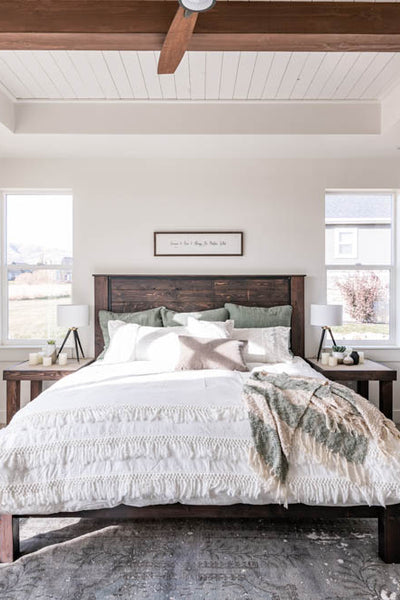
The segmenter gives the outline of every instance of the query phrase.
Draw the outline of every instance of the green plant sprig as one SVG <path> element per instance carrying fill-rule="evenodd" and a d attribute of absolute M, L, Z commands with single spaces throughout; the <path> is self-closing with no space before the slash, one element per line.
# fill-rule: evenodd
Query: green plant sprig
<path fill-rule="evenodd" d="M 332 352 L 337 352 L 341 353 L 345 352 L 346 348 L 346 346 L 335 346 L 337 345 L 332 346 Z"/>

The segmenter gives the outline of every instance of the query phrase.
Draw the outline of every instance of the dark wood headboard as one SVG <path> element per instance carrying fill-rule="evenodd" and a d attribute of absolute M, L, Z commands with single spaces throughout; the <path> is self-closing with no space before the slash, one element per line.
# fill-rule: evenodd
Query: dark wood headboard
<path fill-rule="evenodd" d="M 195 311 L 221 307 L 227 302 L 250 306 L 263 306 L 267 307 L 290 304 L 293 306 L 291 347 L 295 355 L 304 357 L 304 275 L 229 275 L 225 276 L 209 275 L 112 275 L 95 274 L 95 357 L 99 355 L 103 348 L 103 339 L 98 318 L 98 311 L 102 309 L 118 312 L 134 312 L 162 306 L 179 311 Z"/>

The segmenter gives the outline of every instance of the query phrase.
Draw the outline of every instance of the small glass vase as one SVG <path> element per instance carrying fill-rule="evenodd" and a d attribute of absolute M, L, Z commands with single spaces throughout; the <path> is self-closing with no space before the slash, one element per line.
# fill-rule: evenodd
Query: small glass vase
<path fill-rule="evenodd" d="M 53 365 L 56 361 L 56 345 L 54 344 L 47 343 L 42 347 L 42 351 L 44 354 L 44 356 L 51 357 Z"/>

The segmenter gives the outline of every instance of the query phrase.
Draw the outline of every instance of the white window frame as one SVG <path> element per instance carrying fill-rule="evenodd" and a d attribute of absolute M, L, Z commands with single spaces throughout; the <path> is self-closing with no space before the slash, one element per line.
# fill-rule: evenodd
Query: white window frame
<path fill-rule="evenodd" d="M 373 195 L 382 194 L 392 194 L 391 233 L 391 263 L 387 265 L 377 264 L 357 264 L 351 265 L 345 264 L 325 265 L 326 274 L 325 287 L 327 292 L 327 276 L 329 271 L 339 271 L 382 270 L 389 271 L 390 284 L 389 285 L 389 338 L 386 340 L 359 340 L 341 339 L 336 334 L 335 339 L 339 345 L 366 347 L 388 347 L 395 346 L 397 342 L 396 300 L 397 290 L 397 221 L 398 205 L 400 197 L 399 191 L 394 189 L 358 190 L 329 189 L 325 191 L 325 199 L 331 193 L 341 193 L 349 195 L 369 194 Z M 329 339 L 327 345 L 332 345 Z M 325 224 L 325 236 L 326 234 L 326 222 Z"/>
<path fill-rule="evenodd" d="M 336 228 L 335 226 L 334 233 L 334 255 L 336 259 L 353 259 L 357 258 L 358 254 L 358 229 L 354 227 L 344 227 Z M 345 253 L 341 252 L 340 247 L 344 243 L 340 241 L 340 235 L 343 233 L 348 234 L 352 234 L 352 239 L 350 243 L 351 247 L 351 251 L 349 253 Z"/>
<path fill-rule="evenodd" d="M 0 305 L 0 346 L 15 347 L 36 347 L 44 344 L 47 339 L 8 339 L 8 276 L 7 251 L 7 196 L 15 194 L 22 195 L 71 195 L 73 199 L 73 194 L 71 189 L 0 189 L 0 196 L 0 280 L 1 284 Z M 71 267 L 60 265 L 33 265 L 20 263 L 15 269 L 20 271 L 27 270 L 33 271 L 47 269 L 45 270 L 71 271 Z M 71 289 L 73 290 L 73 276 Z"/>

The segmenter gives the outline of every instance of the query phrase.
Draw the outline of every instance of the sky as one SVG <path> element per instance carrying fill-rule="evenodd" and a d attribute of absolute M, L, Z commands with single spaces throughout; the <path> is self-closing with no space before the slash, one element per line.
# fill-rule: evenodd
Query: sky
<path fill-rule="evenodd" d="M 7 244 L 31 244 L 48 248 L 58 248 L 67 251 L 68 255 L 72 256 L 72 195 L 50 194 L 43 195 L 33 194 L 7 194 L 7 202 L 6 206 L 7 214 Z"/>

